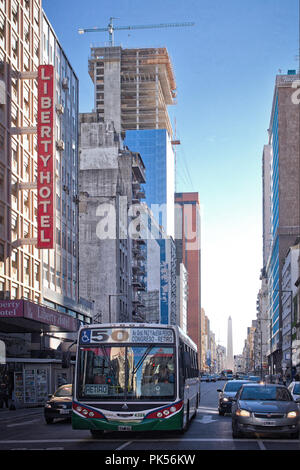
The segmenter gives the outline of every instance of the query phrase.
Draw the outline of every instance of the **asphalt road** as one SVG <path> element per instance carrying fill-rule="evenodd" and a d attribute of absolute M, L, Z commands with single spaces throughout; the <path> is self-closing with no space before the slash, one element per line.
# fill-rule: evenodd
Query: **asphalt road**
<path fill-rule="evenodd" d="M 110 458 L 116 458 L 120 451 L 126 451 L 126 455 L 130 457 L 130 452 L 144 451 L 144 459 L 139 463 L 144 462 L 153 454 L 164 460 L 149 462 L 153 464 L 188 464 L 178 459 L 181 451 L 192 458 L 195 451 L 210 450 L 230 450 L 265 451 L 263 450 L 300 451 L 300 440 L 253 438 L 233 439 L 231 432 L 231 415 L 219 416 L 217 409 L 218 396 L 217 389 L 222 387 L 223 382 L 219 381 L 215 383 L 202 382 L 201 387 L 201 400 L 197 415 L 193 420 L 187 432 L 183 435 L 176 435 L 169 433 L 152 433 L 140 435 L 132 433 L 107 433 L 102 439 L 96 439 L 91 436 L 89 431 L 72 429 L 69 421 L 57 421 L 50 426 L 45 423 L 42 409 L 35 410 L 23 414 L 19 411 L 4 412 L 0 410 L 0 451 L 15 450 L 76 450 L 103 451 L 101 455 L 105 458 L 105 451 Z M 117 464 L 126 464 L 131 468 L 138 468 L 138 463 L 126 461 Z M 167 461 L 166 453 L 174 453 L 173 462 Z M 106 460 L 105 464 L 112 464 L 117 462 Z"/>

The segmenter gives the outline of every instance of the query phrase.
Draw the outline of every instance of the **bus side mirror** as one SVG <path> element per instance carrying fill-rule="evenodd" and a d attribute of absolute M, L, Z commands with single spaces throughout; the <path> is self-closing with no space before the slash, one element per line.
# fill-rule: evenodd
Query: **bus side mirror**
<path fill-rule="evenodd" d="M 62 353 L 62 368 L 69 368 L 70 366 L 71 359 L 71 355 L 70 351 L 67 351 Z"/>

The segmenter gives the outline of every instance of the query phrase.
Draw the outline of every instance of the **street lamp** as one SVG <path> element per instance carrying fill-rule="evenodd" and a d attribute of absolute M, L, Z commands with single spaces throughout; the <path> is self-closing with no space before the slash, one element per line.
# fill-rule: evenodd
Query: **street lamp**
<path fill-rule="evenodd" d="M 109 296 L 109 323 L 111 323 L 111 297 L 116 296 L 116 297 L 118 296 L 122 296 L 124 295 L 120 293 L 118 294 L 111 294 L 107 295 Z"/>

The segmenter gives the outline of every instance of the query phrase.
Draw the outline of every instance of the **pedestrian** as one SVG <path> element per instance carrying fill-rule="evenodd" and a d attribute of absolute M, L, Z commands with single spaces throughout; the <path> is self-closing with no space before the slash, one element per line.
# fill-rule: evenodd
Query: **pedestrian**
<path fill-rule="evenodd" d="M 2 408 L 4 403 L 6 407 L 9 408 L 8 401 L 9 397 L 8 394 L 8 385 L 6 382 L 2 382 L 0 386 L 0 392 L 1 406 Z"/>

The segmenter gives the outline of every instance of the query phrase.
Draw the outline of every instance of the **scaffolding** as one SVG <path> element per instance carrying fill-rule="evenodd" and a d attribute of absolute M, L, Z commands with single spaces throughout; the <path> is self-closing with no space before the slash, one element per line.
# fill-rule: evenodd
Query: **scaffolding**
<path fill-rule="evenodd" d="M 166 106 L 175 104 L 176 92 L 176 83 L 170 58 L 166 48 L 121 49 L 120 47 L 99 47 L 92 48 L 89 63 L 89 73 L 95 85 L 95 107 L 99 116 L 105 118 L 106 101 L 110 99 L 105 92 L 105 81 L 112 78 L 111 71 L 113 66 L 115 70 L 115 83 L 120 82 L 120 104 L 121 126 L 123 131 L 133 129 L 167 129 L 170 136 L 172 136 L 172 128 Z"/>

